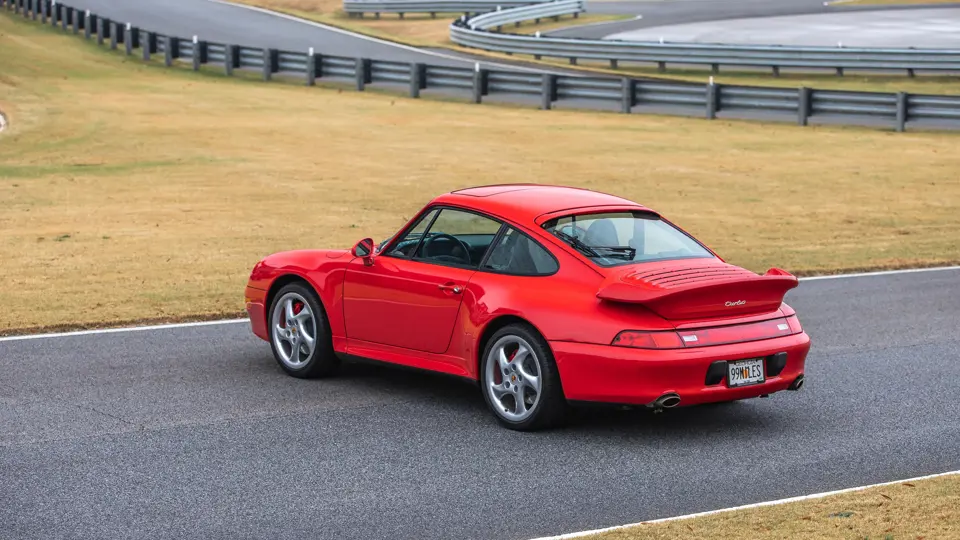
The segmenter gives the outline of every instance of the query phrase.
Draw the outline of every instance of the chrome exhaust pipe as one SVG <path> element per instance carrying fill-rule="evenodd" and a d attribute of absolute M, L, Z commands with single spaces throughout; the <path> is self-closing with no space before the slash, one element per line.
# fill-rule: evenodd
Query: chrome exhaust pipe
<path fill-rule="evenodd" d="M 794 380 L 788 388 L 788 390 L 797 391 L 801 389 L 804 383 L 804 375 L 801 374 Z"/>
<path fill-rule="evenodd" d="M 680 396 L 675 393 L 668 393 L 661 396 L 649 405 L 651 408 L 660 409 L 673 408 L 680 404 L 681 400 Z"/>

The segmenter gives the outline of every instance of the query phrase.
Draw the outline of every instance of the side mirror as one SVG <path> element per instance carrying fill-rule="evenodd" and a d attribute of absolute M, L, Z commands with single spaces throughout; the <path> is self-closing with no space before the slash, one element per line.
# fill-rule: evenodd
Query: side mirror
<path fill-rule="evenodd" d="M 372 238 L 364 238 L 355 244 L 351 251 L 352 255 L 356 257 L 361 257 L 365 266 L 370 266 L 373 264 L 374 252 L 374 244 Z"/>

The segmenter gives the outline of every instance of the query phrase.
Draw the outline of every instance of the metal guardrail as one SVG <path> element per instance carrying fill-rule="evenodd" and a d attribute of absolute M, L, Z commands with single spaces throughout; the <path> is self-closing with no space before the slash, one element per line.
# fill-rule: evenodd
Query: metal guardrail
<path fill-rule="evenodd" d="M 306 85 L 315 85 L 318 79 L 347 82 L 362 92 L 369 84 L 405 88 L 411 98 L 420 98 L 423 91 L 434 90 L 480 103 L 492 96 L 537 103 L 543 109 L 565 106 L 613 110 L 624 113 L 651 112 L 672 114 L 751 118 L 761 113 L 768 119 L 793 119 L 802 126 L 819 119 L 843 123 L 892 126 L 900 132 L 910 125 L 952 128 L 960 128 L 960 96 L 915 95 L 904 93 L 876 93 L 807 89 L 772 88 L 645 80 L 599 76 L 568 75 L 484 69 L 477 64 L 472 68 L 442 66 L 324 55 L 311 50 L 300 52 L 258 48 L 204 41 L 195 36 L 188 39 L 160 34 L 122 23 L 51 0 L 0 0 L 0 7 L 84 37 L 116 50 L 122 47 L 128 56 L 138 51 L 145 62 L 160 57 L 167 66 L 185 62 L 197 71 L 204 66 L 220 66 L 228 77 L 238 70 L 256 71 L 265 81 L 277 74 L 300 79 Z"/>
<path fill-rule="evenodd" d="M 381 13 L 397 13 L 402 18 L 405 13 L 429 13 L 434 16 L 438 13 L 482 13 L 504 9 L 523 6 L 538 2 L 547 2 L 551 0 L 343 0 L 344 12 L 353 15 L 375 14 L 378 18 Z"/>
<path fill-rule="evenodd" d="M 512 54 L 527 54 L 536 58 L 547 57 L 566 58 L 574 65 L 578 59 L 609 61 L 614 68 L 621 62 L 656 63 L 662 72 L 668 64 L 709 65 L 717 72 L 720 65 L 771 69 L 776 76 L 782 68 L 826 68 L 835 70 L 839 76 L 847 69 L 878 71 L 905 70 L 911 77 L 918 70 L 943 71 L 960 71 L 960 50 L 938 49 L 904 49 L 731 45 L 688 43 L 666 43 L 547 37 L 499 33 L 490 30 L 532 19 L 563 15 L 575 15 L 585 10 L 584 0 L 558 0 L 552 2 L 507 9 L 471 17 L 464 17 L 453 22 L 450 31 L 451 40 L 462 46 Z"/>

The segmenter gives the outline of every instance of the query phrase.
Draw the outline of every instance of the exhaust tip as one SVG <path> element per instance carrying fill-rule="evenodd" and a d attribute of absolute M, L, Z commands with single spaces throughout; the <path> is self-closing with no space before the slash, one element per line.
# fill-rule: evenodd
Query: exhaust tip
<path fill-rule="evenodd" d="M 671 408 L 679 405 L 681 400 L 679 396 L 674 395 L 665 398 L 661 401 L 661 405 L 665 408 Z"/>
<path fill-rule="evenodd" d="M 804 375 L 801 374 L 792 382 L 788 389 L 792 391 L 797 391 L 801 389 L 804 383 Z"/>
<path fill-rule="evenodd" d="M 659 397 L 652 403 L 649 406 L 655 409 L 660 409 L 673 408 L 680 404 L 681 400 L 680 396 L 674 393 L 668 393 Z"/>

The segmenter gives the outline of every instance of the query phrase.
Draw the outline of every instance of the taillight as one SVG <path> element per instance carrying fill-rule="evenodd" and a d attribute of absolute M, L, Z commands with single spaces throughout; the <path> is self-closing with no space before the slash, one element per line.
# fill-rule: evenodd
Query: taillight
<path fill-rule="evenodd" d="M 673 331 L 659 331 L 659 332 L 626 330 L 619 333 L 612 342 L 612 345 L 626 347 L 650 349 L 666 349 L 681 348 L 684 346 L 679 335 Z"/>
<path fill-rule="evenodd" d="M 796 315 L 759 322 L 726 326 L 673 331 L 646 331 L 628 330 L 620 332 L 613 340 L 612 345 L 626 347 L 650 349 L 670 349 L 699 347 L 762 340 L 801 333 L 802 329 Z"/>
<path fill-rule="evenodd" d="M 752 323 L 719 327 L 687 330 L 678 331 L 686 347 L 694 347 L 727 344 L 768 339 L 800 333 L 799 322 L 792 322 L 787 318 L 779 318 L 770 320 Z"/>
<path fill-rule="evenodd" d="M 796 334 L 802 332 L 802 328 L 796 315 L 792 315 L 786 318 L 787 323 L 792 333 Z"/>

